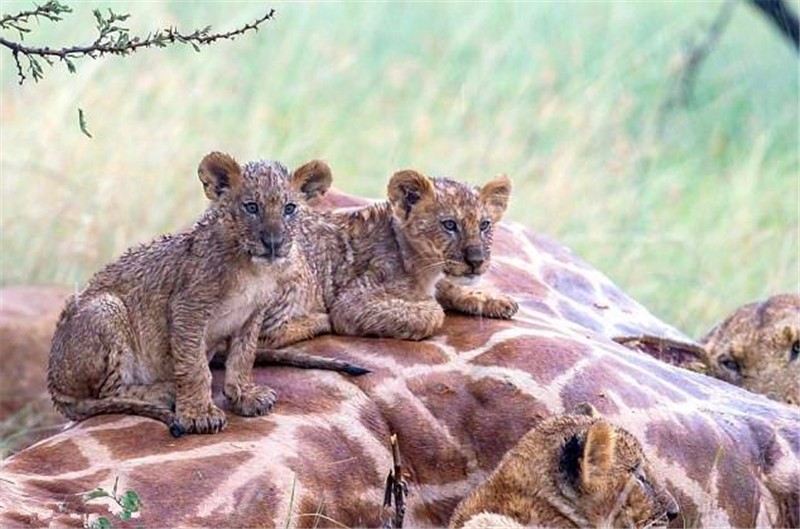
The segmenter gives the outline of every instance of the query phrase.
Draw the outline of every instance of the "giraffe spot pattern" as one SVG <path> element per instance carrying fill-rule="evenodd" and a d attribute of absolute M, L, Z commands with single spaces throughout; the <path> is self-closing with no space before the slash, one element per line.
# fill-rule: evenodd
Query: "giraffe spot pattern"
<path fill-rule="evenodd" d="M 255 369 L 256 382 L 272 386 L 280 395 L 275 413 L 251 420 L 229 415 L 229 429 L 214 436 L 189 436 L 176 440 L 148 419 L 118 416 L 92 419 L 0 462 L 0 526 L 79 524 L 87 508 L 76 503 L 62 507 L 64 495 L 112 485 L 118 475 L 124 488 L 139 491 L 145 506 L 140 522 L 145 526 L 284 526 L 379 525 L 384 482 L 392 463 L 388 435 L 397 433 L 405 477 L 410 487 L 406 524 L 415 527 L 443 526 L 458 501 L 481 480 L 509 446 L 541 418 L 565 411 L 584 401 L 591 402 L 611 421 L 636 435 L 682 507 L 683 521 L 695 526 L 797 526 L 800 412 L 711 379 L 682 371 L 611 341 L 626 332 L 659 336 L 695 344 L 622 293 L 603 275 L 554 242 L 512 223 L 496 227 L 495 266 L 484 278 L 487 286 L 520 293 L 523 302 L 515 320 L 505 321 L 450 315 L 439 334 L 421 343 L 326 336 L 301 346 L 307 353 L 341 355 L 374 371 L 356 379 L 335 373 L 268 367 Z M 325 196 L 329 207 L 364 204 L 357 199 L 332 192 Z M 214 373 L 214 389 L 220 391 L 220 373 Z M 542 270 L 551 269 L 550 284 Z"/>

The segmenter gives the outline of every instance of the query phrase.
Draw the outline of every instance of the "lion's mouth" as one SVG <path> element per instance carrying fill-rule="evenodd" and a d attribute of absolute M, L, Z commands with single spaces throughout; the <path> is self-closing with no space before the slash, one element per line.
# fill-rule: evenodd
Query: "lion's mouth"
<path fill-rule="evenodd" d="M 464 286 L 473 286 L 479 283 L 481 276 L 478 274 L 466 274 L 464 275 L 447 275 L 448 279 L 457 284 Z"/>
<path fill-rule="evenodd" d="M 270 252 L 264 252 L 260 253 L 251 253 L 251 260 L 259 262 L 274 263 L 286 258 L 286 255 L 282 252 L 278 253 Z"/>

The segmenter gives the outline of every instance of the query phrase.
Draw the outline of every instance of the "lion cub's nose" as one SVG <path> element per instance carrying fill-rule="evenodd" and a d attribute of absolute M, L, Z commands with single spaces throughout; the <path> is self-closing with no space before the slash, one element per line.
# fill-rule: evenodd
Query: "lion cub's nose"
<path fill-rule="evenodd" d="M 472 269 L 472 272 L 481 267 L 480 266 L 484 263 L 485 259 L 484 253 L 482 248 L 478 246 L 472 246 L 466 248 L 464 258 L 466 262 Z"/>
<path fill-rule="evenodd" d="M 668 506 L 666 511 L 666 515 L 669 521 L 675 520 L 678 516 L 680 512 L 679 508 L 676 502 L 673 499 Z"/>
<path fill-rule="evenodd" d="M 261 234 L 261 241 L 265 248 L 267 250 L 272 254 L 277 253 L 284 241 L 283 235 L 279 233 L 271 233 L 265 232 Z"/>

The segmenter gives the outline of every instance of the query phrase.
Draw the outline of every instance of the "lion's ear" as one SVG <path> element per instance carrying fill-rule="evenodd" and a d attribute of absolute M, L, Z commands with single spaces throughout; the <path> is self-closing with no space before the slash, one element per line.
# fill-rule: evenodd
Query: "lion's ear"
<path fill-rule="evenodd" d="M 587 489 L 597 488 L 603 481 L 604 475 L 608 473 L 612 467 L 615 459 L 616 435 L 612 426 L 603 420 L 599 420 L 591 425 L 587 432 L 580 465 L 581 484 Z"/>
<path fill-rule="evenodd" d="M 512 187 L 511 181 L 508 176 L 501 174 L 496 177 L 484 185 L 479 191 L 480 198 L 487 208 L 491 219 L 493 223 L 498 222 L 501 220 L 507 208 Z"/>
<path fill-rule="evenodd" d="M 291 178 L 293 187 L 304 195 L 306 202 L 312 204 L 321 198 L 328 190 L 332 183 L 332 172 L 328 164 L 321 160 L 313 160 L 306 163 L 294 171 Z"/>
<path fill-rule="evenodd" d="M 203 185 L 204 191 L 207 197 L 213 201 L 218 201 L 223 197 L 236 192 L 240 189 L 243 183 L 242 169 L 232 156 L 219 152 L 211 152 L 202 159 L 198 167 L 198 175 Z"/>
<path fill-rule="evenodd" d="M 407 218 L 413 209 L 424 203 L 433 199 L 435 191 L 432 183 L 430 179 L 418 172 L 413 170 L 403 170 L 395 173 L 390 180 L 387 191 L 389 200 L 392 206 L 395 216 Z"/>

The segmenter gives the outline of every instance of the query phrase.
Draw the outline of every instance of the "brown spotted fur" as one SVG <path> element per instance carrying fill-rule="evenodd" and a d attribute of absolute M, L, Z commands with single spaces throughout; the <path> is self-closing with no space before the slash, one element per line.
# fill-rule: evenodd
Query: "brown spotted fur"
<path fill-rule="evenodd" d="M 228 155 L 213 152 L 203 159 L 197 171 L 211 205 L 190 231 L 165 237 L 131 250 L 96 274 L 85 289 L 68 300 L 54 334 L 48 374 L 48 387 L 56 407 L 70 419 L 80 419 L 100 413 L 130 413 L 152 417 L 174 426 L 173 432 L 214 433 L 226 427 L 225 413 L 212 402 L 209 357 L 223 343 L 228 349 L 223 392 L 237 415 L 251 416 L 270 412 L 276 397 L 271 388 L 254 386 L 251 375 L 257 337 L 262 326 L 279 326 L 288 318 L 286 300 L 297 291 L 294 287 L 305 271 L 297 262 L 298 247 L 292 243 L 304 212 L 303 201 L 324 192 L 331 182 L 316 172 L 299 172 L 292 176 L 280 163 L 254 162 L 242 168 Z"/>
<path fill-rule="evenodd" d="M 630 433 L 604 420 L 593 406 L 584 403 L 575 414 L 556 416 L 543 421 L 517 443 L 503 458 L 489 478 L 466 497 L 456 509 L 449 525 L 453 528 L 521 527 L 533 525 L 547 527 L 642 527 L 665 526 L 668 519 L 675 519 L 678 514 L 677 503 L 656 478 L 639 442 Z"/>

